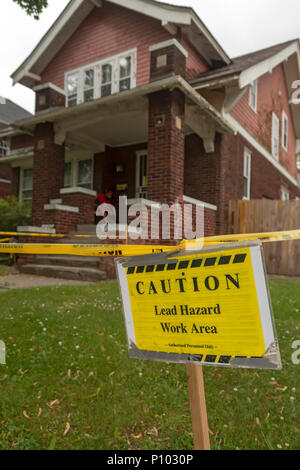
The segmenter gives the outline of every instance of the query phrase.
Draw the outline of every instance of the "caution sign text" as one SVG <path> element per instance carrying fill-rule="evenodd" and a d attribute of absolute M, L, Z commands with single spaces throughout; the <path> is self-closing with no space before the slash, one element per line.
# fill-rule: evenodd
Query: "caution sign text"
<path fill-rule="evenodd" d="M 163 264 L 160 260 L 157 264 L 149 261 L 155 257 L 148 257 L 148 263 L 126 267 L 118 266 L 122 294 L 126 317 L 128 337 L 137 350 L 183 355 L 196 355 L 204 360 L 209 357 L 209 362 L 224 361 L 233 357 L 245 358 L 264 357 L 275 340 L 272 323 L 271 315 L 260 245 L 219 251 L 187 255 L 176 258 L 168 257 Z"/>

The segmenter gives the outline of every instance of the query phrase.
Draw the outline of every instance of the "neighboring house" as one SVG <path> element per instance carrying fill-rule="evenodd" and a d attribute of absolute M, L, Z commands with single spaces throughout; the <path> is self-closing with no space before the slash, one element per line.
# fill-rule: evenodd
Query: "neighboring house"
<path fill-rule="evenodd" d="M 10 165 L 2 163 L 8 155 L 10 142 L 8 137 L 8 133 L 13 130 L 10 126 L 12 123 L 18 120 L 27 118 L 31 116 L 31 114 L 10 100 L 0 96 L 0 198 L 10 195 L 13 191 L 12 186 L 12 170 Z M 1 133 L 5 128 L 5 136 L 1 138 Z"/>
<path fill-rule="evenodd" d="M 300 137 L 300 107 L 290 103 L 291 84 L 300 77 L 300 49 L 298 39 L 233 59 L 229 57 L 193 10 L 148 0 L 72 0 L 26 60 L 12 75 L 13 81 L 34 90 L 36 94 L 36 115 L 14 122 L 14 129 L 1 134 L 10 138 L 10 152 L 2 159 L 13 167 L 13 191 L 23 200 L 32 200 L 33 214 L 32 225 L 54 224 L 57 230 L 66 232 L 81 224 L 93 223 L 93 203 L 96 191 L 113 184 L 120 193 L 125 192 L 130 199 L 147 199 L 147 204 L 201 201 L 205 203 L 206 233 L 226 233 L 228 224 L 228 200 L 267 198 L 272 199 L 300 197 L 300 189 L 297 178 L 296 142 Z"/>

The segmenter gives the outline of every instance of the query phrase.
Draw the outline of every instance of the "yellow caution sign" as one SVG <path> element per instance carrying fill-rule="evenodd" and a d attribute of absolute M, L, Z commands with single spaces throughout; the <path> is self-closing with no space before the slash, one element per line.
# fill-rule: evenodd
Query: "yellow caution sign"
<path fill-rule="evenodd" d="M 131 356 L 179 362 L 195 361 L 212 364 L 251 367 L 280 368 L 280 360 L 272 319 L 272 314 L 264 268 L 262 248 L 260 242 L 232 247 L 221 247 L 214 251 L 207 249 L 191 254 L 186 251 L 181 253 L 146 256 L 139 260 L 119 260 L 117 266 L 123 302 Z"/>

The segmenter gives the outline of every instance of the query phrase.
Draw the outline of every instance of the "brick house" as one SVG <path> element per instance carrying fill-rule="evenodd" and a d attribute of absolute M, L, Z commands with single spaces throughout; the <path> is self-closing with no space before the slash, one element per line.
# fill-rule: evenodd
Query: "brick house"
<path fill-rule="evenodd" d="M 32 115 L 27 111 L 15 103 L 8 99 L 0 96 L 0 134 L 3 129 L 6 136 L 12 129 L 9 128 L 10 124 L 18 120 L 24 119 Z M 8 143 L 8 139 L 0 137 L 0 198 L 8 196 L 12 193 L 12 170 L 10 164 L 1 163 L 3 158 L 7 157 L 9 150 Z"/>
<path fill-rule="evenodd" d="M 32 201 L 32 226 L 52 225 L 59 232 L 68 232 L 81 225 L 94 223 L 93 204 L 96 193 L 107 186 L 114 185 L 118 194 L 126 194 L 130 202 L 142 198 L 150 207 L 153 203 L 202 202 L 205 206 L 206 234 L 226 233 L 228 224 L 228 201 L 232 199 L 283 199 L 300 197 L 300 189 L 297 177 L 296 147 L 300 134 L 300 105 L 291 104 L 292 83 L 300 77 L 300 49 L 298 40 L 291 41 L 233 59 L 228 56 L 193 10 L 188 7 L 179 7 L 150 0 L 72 0 L 26 60 L 12 75 L 13 81 L 32 89 L 36 94 L 36 115 L 15 122 L 12 128 L 0 132 L 0 140 L 8 139 L 10 151 L 1 160 L 12 167 L 12 192 L 22 199 Z"/>

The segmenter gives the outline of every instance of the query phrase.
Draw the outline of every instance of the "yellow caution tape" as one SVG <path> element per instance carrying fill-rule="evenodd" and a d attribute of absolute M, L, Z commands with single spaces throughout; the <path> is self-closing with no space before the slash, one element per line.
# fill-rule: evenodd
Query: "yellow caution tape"
<path fill-rule="evenodd" d="M 102 257 L 135 256 L 186 249 L 200 248 L 204 246 L 211 246 L 219 244 L 230 243 L 253 240 L 259 240 L 263 242 L 270 242 L 287 241 L 300 239 L 300 230 L 295 230 L 291 231 L 272 232 L 245 234 L 240 234 L 217 236 L 210 237 L 188 241 L 184 240 L 175 246 L 157 245 L 102 244 L 97 245 L 95 244 L 26 244 L 0 243 L 0 253 L 31 254 L 68 255 Z"/>
<path fill-rule="evenodd" d="M 137 245 L 86 245 L 52 244 L 0 244 L 0 253 L 28 254 L 51 255 L 74 255 L 79 256 L 102 257 L 133 256 L 173 251 L 179 248 L 175 246 Z"/>
<path fill-rule="evenodd" d="M 258 233 L 242 234 L 234 234 L 219 236 L 215 236 L 204 238 L 192 240 L 183 240 L 180 244 L 181 249 L 197 248 L 197 247 L 214 245 L 218 244 L 239 242 L 253 240 L 259 240 L 262 242 L 274 242 L 295 240 L 300 239 L 300 230 L 293 230 L 289 231 L 265 232 Z"/>

